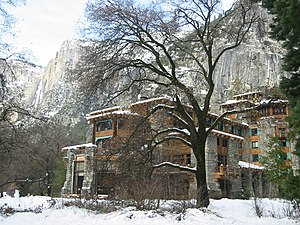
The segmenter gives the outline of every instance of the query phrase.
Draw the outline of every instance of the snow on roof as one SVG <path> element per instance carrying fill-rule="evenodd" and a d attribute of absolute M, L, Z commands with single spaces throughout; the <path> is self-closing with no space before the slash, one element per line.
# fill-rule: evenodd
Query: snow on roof
<path fill-rule="evenodd" d="M 136 102 L 131 104 L 130 106 L 132 106 L 145 103 L 153 101 L 162 100 L 172 100 L 171 97 L 167 96 L 165 97 L 161 97 L 148 99 Z"/>
<path fill-rule="evenodd" d="M 118 106 L 113 106 L 115 107 L 107 108 L 100 110 L 94 111 L 89 113 L 88 115 L 99 114 L 104 113 L 108 111 L 112 111 L 120 109 L 120 107 Z"/>
<path fill-rule="evenodd" d="M 82 144 L 70 146 L 65 146 L 67 147 L 62 148 L 63 151 L 71 149 L 75 149 L 85 147 L 97 147 L 97 146 L 91 143 L 85 143 L 87 144 Z"/>
<path fill-rule="evenodd" d="M 262 170 L 264 169 L 264 167 L 252 164 L 247 162 L 241 161 L 238 162 L 238 163 L 240 167 L 245 168 L 255 169 Z"/>
<path fill-rule="evenodd" d="M 241 125 L 246 126 L 250 126 L 246 123 L 242 122 L 243 123 L 233 120 L 232 120 L 226 117 L 223 117 L 222 120 L 225 121 L 232 122 L 232 123 Z M 207 115 L 212 116 L 219 117 L 220 115 L 215 113 L 209 112 L 209 114 Z"/>
<path fill-rule="evenodd" d="M 110 115 L 128 115 L 141 116 L 143 116 L 137 113 L 134 113 L 128 110 L 115 110 L 117 111 L 113 111 L 100 114 L 96 114 L 91 116 L 87 116 L 86 119 L 89 120 L 96 118 L 104 117 Z"/>
<path fill-rule="evenodd" d="M 263 92 L 259 91 L 251 91 L 253 92 L 249 92 L 237 95 L 234 95 L 233 98 L 243 96 L 254 94 L 256 93 L 260 94 Z"/>
<path fill-rule="evenodd" d="M 237 139 L 244 140 L 244 137 L 233 134 L 218 130 L 214 129 L 213 128 L 212 132 L 215 133 L 224 135 L 230 137 Z M 210 128 L 205 128 L 208 129 Z"/>
<path fill-rule="evenodd" d="M 244 102 L 251 102 L 248 100 L 241 100 L 231 99 L 233 100 L 229 100 L 224 103 L 220 104 L 222 105 L 226 105 L 239 103 Z"/>
<path fill-rule="evenodd" d="M 288 100 L 280 99 L 276 99 L 278 100 L 263 100 L 259 103 L 261 104 L 276 103 L 288 103 Z"/>

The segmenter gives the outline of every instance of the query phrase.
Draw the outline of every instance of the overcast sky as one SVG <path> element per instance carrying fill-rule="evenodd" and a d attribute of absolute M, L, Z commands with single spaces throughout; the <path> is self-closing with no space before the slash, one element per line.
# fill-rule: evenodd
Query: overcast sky
<path fill-rule="evenodd" d="M 26 5 L 12 9 L 12 14 L 18 19 L 15 29 L 17 31 L 15 40 L 18 46 L 25 47 L 32 50 L 33 54 L 37 57 L 42 65 L 46 66 L 50 59 L 54 58 L 56 53 L 60 48 L 63 41 L 77 37 L 76 26 L 79 19 L 83 16 L 86 0 L 27 0 Z"/>
<path fill-rule="evenodd" d="M 26 6 L 17 7 L 12 9 L 12 13 L 18 20 L 16 28 L 17 33 L 14 44 L 31 50 L 38 60 L 41 65 L 46 66 L 50 59 L 54 58 L 56 53 L 60 48 L 63 42 L 66 40 L 78 37 L 76 27 L 77 23 L 83 15 L 85 4 L 89 0 L 27 0 Z M 227 6 L 233 0 L 223 0 Z"/>

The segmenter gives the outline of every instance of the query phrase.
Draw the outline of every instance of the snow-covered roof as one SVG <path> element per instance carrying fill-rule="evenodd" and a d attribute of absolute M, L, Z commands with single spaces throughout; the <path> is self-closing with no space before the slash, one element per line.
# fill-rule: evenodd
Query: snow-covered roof
<path fill-rule="evenodd" d="M 226 117 L 223 117 L 222 119 L 223 121 L 227 121 L 232 123 L 241 125 L 249 127 L 248 126 L 248 124 L 243 122 L 242 123 L 234 120 L 232 120 Z M 215 113 L 209 112 L 208 116 L 209 115 L 210 116 L 219 117 L 220 115 Z"/>
<path fill-rule="evenodd" d="M 233 96 L 233 98 L 244 96 L 253 94 L 257 93 L 260 94 L 263 92 L 259 91 L 254 91 L 250 92 L 247 92 L 242 94 L 236 95 Z"/>
<path fill-rule="evenodd" d="M 231 99 L 233 100 L 229 100 L 224 103 L 220 104 L 222 105 L 226 105 L 235 104 L 239 103 L 250 102 L 249 100 L 241 100 Z"/>
<path fill-rule="evenodd" d="M 240 167 L 245 168 L 255 169 L 262 170 L 265 168 L 262 166 L 255 165 L 247 162 L 241 161 L 238 162 L 238 163 Z"/>
<path fill-rule="evenodd" d="M 263 100 L 259 103 L 261 104 L 274 103 L 288 103 L 288 100 L 280 99 L 276 99 L 278 100 Z"/>
<path fill-rule="evenodd" d="M 132 106 L 145 103 L 159 100 L 172 100 L 171 97 L 159 97 L 157 98 L 153 98 L 140 101 L 136 102 L 131 104 L 130 106 Z"/>
<path fill-rule="evenodd" d="M 84 147 L 97 147 L 97 146 L 91 143 L 85 143 L 87 144 L 82 144 L 70 146 L 65 146 L 67 147 L 62 148 L 62 151 L 65 151 L 71 149 L 76 149 Z"/>
<path fill-rule="evenodd" d="M 224 135 L 230 137 L 241 140 L 244 140 L 244 137 L 233 134 L 226 132 L 214 129 L 213 128 L 212 132 L 218 134 Z"/>
<path fill-rule="evenodd" d="M 87 116 L 86 119 L 89 120 L 96 118 L 104 117 L 110 115 L 128 115 L 141 116 L 143 116 L 137 113 L 134 113 L 128 110 L 115 110 L 117 111 L 113 111 L 109 112 L 109 111 L 105 113 L 92 115 L 91 116 Z"/>
<path fill-rule="evenodd" d="M 112 111 L 120 109 L 120 107 L 118 106 L 113 106 L 115 107 L 107 108 L 100 110 L 94 111 L 89 113 L 88 115 L 92 115 L 97 114 L 105 113 L 109 111 Z"/>

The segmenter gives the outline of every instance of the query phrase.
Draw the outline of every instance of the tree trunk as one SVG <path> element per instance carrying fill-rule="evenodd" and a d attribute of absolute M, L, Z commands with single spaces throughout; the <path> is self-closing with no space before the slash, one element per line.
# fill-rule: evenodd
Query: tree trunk
<path fill-rule="evenodd" d="M 197 208 L 204 207 L 208 207 L 209 203 L 209 198 L 207 184 L 206 180 L 206 176 L 205 163 L 201 163 L 201 165 L 198 164 L 197 169 L 196 175 L 197 189 L 197 201 L 196 206 Z"/>

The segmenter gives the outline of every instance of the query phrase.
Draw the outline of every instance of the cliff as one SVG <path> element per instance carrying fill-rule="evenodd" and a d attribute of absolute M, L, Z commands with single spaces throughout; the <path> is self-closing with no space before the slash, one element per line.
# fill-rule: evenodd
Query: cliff
<path fill-rule="evenodd" d="M 267 34 L 270 19 L 266 11 L 260 10 L 260 22 L 251 30 L 244 43 L 237 48 L 227 52 L 222 56 L 214 74 L 215 86 L 215 91 L 212 101 L 212 109 L 217 109 L 219 104 L 225 101 L 240 90 L 244 92 L 264 89 L 278 85 L 282 76 L 289 76 L 281 69 L 282 61 L 282 56 L 284 52 L 280 44 L 270 39 Z M 97 96 L 89 102 L 78 102 L 78 96 L 77 85 L 74 79 L 72 72 L 79 61 L 81 53 L 81 46 L 88 44 L 88 41 L 76 40 L 69 40 L 64 42 L 54 59 L 50 60 L 46 68 L 38 73 L 33 73 L 29 68 L 28 73 L 33 75 L 23 75 L 19 77 L 27 77 L 29 84 L 24 89 L 24 94 L 28 104 L 37 109 L 42 113 L 50 116 L 59 112 L 74 118 L 80 115 L 98 107 L 100 103 L 106 100 L 105 94 Z M 136 101 L 140 92 L 141 86 L 127 96 L 114 103 L 119 104 L 125 104 L 131 101 Z M 147 87 L 148 98 L 150 93 L 153 92 L 155 88 Z M 200 93 L 200 87 L 193 87 L 195 91 Z M 27 70 L 23 68 L 23 74 Z"/>

